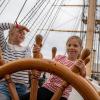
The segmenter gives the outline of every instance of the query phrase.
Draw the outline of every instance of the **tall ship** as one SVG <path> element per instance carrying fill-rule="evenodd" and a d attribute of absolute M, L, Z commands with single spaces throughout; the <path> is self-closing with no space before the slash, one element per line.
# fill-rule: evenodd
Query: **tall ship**
<path fill-rule="evenodd" d="M 25 42 L 21 45 L 25 46 L 29 46 L 33 48 L 35 42 L 35 38 L 37 34 L 41 34 L 43 37 L 43 43 L 41 51 L 43 55 L 46 59 L 52 60 L 52 49 L 54 46 L 57 50 L 55 55 L 60 54 L 61 54 L 65 55 L 66 53 L 65 47 L 66 41 L 70 36 L 75 35 L 80 36 L 83 42 L 83 47 L 89 49 L 91 53 L 90 56 L 90 61 L 87 65 L 86 70 L 87 74 L 87 78 L 90 82 L 95 87 L 98 92 L 100 92 L 100 0 L 32 0 L 16 0 L 1 0 L 0 3 L 0 22 L 5 22 L 18 23 L 27 26 L 30 30 L 29 34 L 26 35 L 26 37 Z M 84 100 L 82 96 L 73 88 L 73 90 L 68 100 Z M 46 74 L 43 73 L 41 76 L 42 79 L 44 74 L 46 78 L 46 80 L 49 76 L 49 73 Z M 5 34 L 5 37 L 7 41 L 8 34 Z M 30 99 L 33 100 L 37 100 L 35 99 Z M 17 100 L 19 99 L 14 99 Z"/>

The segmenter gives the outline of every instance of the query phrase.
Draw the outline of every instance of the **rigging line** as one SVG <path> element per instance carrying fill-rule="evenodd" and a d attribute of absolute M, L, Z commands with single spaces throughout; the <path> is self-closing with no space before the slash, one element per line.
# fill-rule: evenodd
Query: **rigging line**
<path fill-rule="evenodd" d="M 1 15 L 9 3 L 11 1 L 9 0 L 8 1 L 4 8 L 0 13 L 0 15 Z M 4 39 L 7 40 L 8 36 L 7 34 L 7 37 Z"/>
<path fill-rule="evenodd" d="M 32 26 L 29 27 L 30 30 L 34 24 L 34 22 L 33 22 Z M 49 0 L 49 1 L 50 1 L 51 0 Z M 40 12 L 40 14 L 41 14 L 41 13 Z M 36 18 L 36 20 L 37 20 L 37 19 Z M 72 20 L 72 19 L 71 18 L 71 20 Z M 69 21 L 70 21 L 70 20 L 69 19 Z"/>
<path fill-rule="evenodd" d="M 30 21 L 33 21 L 31 20 L 35 18 L 34 17 L 37 13 L 44 3 L 46 1 L 42 1 L 42 3 L 41 1 L 38 7 L 39 8 L 34 9 L 34 11 L 32 11 L 32 12 L 29 17 L 28 17 L 24 23 L 26 25 L 28 25 Z"/>
<path fill-rule="evenodd" d="M 3 0 L 1 4 L 0 3 L 0 8 L 4 3 L 5 2 L 7 1 Z"/>
<path fill-rule="evenodd" d="M 54 7 L 50 6 L 53 8 L 49 9 L 52 11 L 50 12 L 49 13 L 49 14 L 45 22 L 40 31 L 41 34 L 42 30 L 46 25 L 54 11 L 54 9 L 57 7 L 53 6 Z M 54 4 L 55 2 L 57 5 L 58 1 L 56 0 L 55 0 Z M 39 26 L 39 28 L 40 28 L 40 27 Z"/>
<path fill-rule="evenodd" d="M 43 12 L 45 8 L 46 8 L 50 1 L 51 0 L 49 0 L 42 10 L 33 23 L 29 28 L 30 30 L 34 24 L 38 19 Z"/>
<path fill-rule="evenodd" d="M 98 48 L 97 61 L 97 72 L 99 72 L 99 62 L 100 52 L 99 54 L 100 50 L 100 34 L 99 32 L 98 44 Z M 100 30 L 99 31 L 100 33 Z"/>
<path fill-rule="evenodd" d="M 96 47 L 96 43 L 95 41 L 93 45 L 95 50 L 96 50 L 97 46 Z M 94 33 L 94 42 L 95 40 L 97 37 L 96 38 L 96 33 Z"/>
<path fill-rule="evenodd" d="M 34 8 L 39 5 L 40 0 L 38 0 L 35 5 L 30 9 L 32 10 L 29 10 L 29 11 L 25 16 L 20 22 L 21 23 L 23 23 L 21 22 L 26 23 L 22 21 L 26 20 L 24 19 L 28 20 L 28 19 L 31 15 L 33 12 Z M 28 15 L 30 16 L 27 18 L 25 17 L 29 16 Z M 37 8 L 36 7 L 36 9 L 37 9 Z M 29 14 L 30 14 L 30 15 L 29 15 Z"/>
<path fill-rule="evenodd" d="M 52 27 L 59 13 L 61 9 L 61 6 L 59 6 L 56 12 L 54 17 L 51 22 L 48 28 L 49 29 Z M 43 42 L 43 46 L 45 42 L 50 32 L 51 31 L 46 31 L 45 38 Z M 65 0 L 62 0 L 60 4 L 62 4 L 64 1 Z"/>
<path fill-rule="evenodd" d="M 48 13 L 47 15 L 50 14 L 47 18 L 40 32 L 41 33 L 43 28 L 45 27 L 47 22 L 49 21 L 50 17 L 53 13 L 55 7 L 53 6 L 49 7 L 51 8 Z M 56 4 L 54 3 L 58 4 L 57 3 L 56 1 L 52 4 Z M 50 11 L 51 9 L 51 13 Z M 52 8 L 53 8 L 53 9 L 52 10 Z M 49 14 L 49 12 L 50 12 L 50 13 Z M 45 19 L 44 18 L 44 20 L 45 20 Z M 38 30 L 37 29 L 37 31 L 38 31 Z"/>
<path fill-rule="evenodd" d="M 99 44 L 98 45 L 99 42 L 95 43 L 94 44 L 96 51 L 96 56 L 97 54 L 96 59 L 96 71 L 98 71 L 98 52 L 99 46 L 98 48 Z M 98 26 L 96 24 L 95 28 L 96 26 L 95 30 L 98 30 Z M 95 34 L 95 39 L 99 37 L 97 36 L 95 32 L 94 36 Z M 95 16 L 96 18 L 97 20 L 97 15 Z M 97 1 L 96 4 L 97 6 Z M 99 36 L 100 39 L 100 34 Z M 98 38 L 98 40 L 99 40 L 99 39 Z M 95 44 L 96 44 L 96 45 L 95 46 Z"/>
<path fill-rule="evenodd" d="M 81 20 L 83 19 L 84 19 L 85 15 L 84 16 L 86 5 L 85 4 L 85 0 L 83 0 L 83 8 L 82 13 Z M 85 37 L 85 34 L 84 36 L 83 32 L 80 32 L 80 36 L 82 40 L 82 42 Z M 81 30 L 84 30 L 84 23 L 81 21 L 81 26 Z"/>
<path fill-rule="evenodd" d="M 43 5 L 45 1 L 45 0 L 41 2 L 41 5 L 40 3 L 38 9 L 36 9 L 36 12 L 32 13 L 34 15 L 31 15 L 29 19 L 25 25 L 29 25 L 28 24 L 36 14 L 38 11 Z"/>
<path fill-rule="evenodd" d="M 94 72 L 94 68 L 96 68 L 95 62 L 96 60 L 96 42 L 98 41 L 95 42 L 93 42 L 93 65 L 92 70 L 92 75 Z M 94 41 L 95 41 L 96 37 L 97 39 L 96 34 L 94 34 L 94 36 L 93 41 Z"/>
<path fill-rule="evenodd" d="M 52 28 L 53 23 L 54 23 L 59 12 L 61 7 L 59 7 L 56 12 L 56 14 L 52 20 L 48 28 L 48 30 L 51 26 Z M 43 46 L 48 36 L 50 31 L 46 31 L 45 38 L 43 42 Z M 62 2 L 61 3 L 62 5 Z"/>
<path fill-rule="evenodd" d="M 1 15 L 9 3 L 11 1 L 9 0 L 8 1 L 0 13 L 0 15 Z"/>
<path fill-rule="evenodd" d="M 64 23 L 57 26 L 54 28 L 59 28 L 60 26 L 65 25 L 65 24 L 74 20 L 78 18 L 79 17 L 74 17 L 70 19 L 65 21 Z"/>
<path fill-rule="evenodd" d="M 14 23 L 17 21 L 25 5 L 27 1 L 28 0 L 25 0 L 25 1 L 20 11 L 19 12 L 18 16 L 16 17 L 18 18 L 16 18 Z"/>
<path fill-rule="evenodd" d="M 67 2 L 67 6 L 71 6 L 70 5 L 71 0 L 66 0 Z M 74 14 L 72 14 L 68 12 L 66 13 L 72 17 L 74 17 Z M 59 5 L 54 5 L 57 6 L 58 6 L 66 7 L 66 4 L 62 5 L 63 4 Z M 74 0 L 72 0 L 72 1 L 73 1 Z M 64 11 L 63 10 L 63 12 L 64 12 Z M 65 6 L 64 6 L 64 5 L 65 5 Z"/>
<path fill-rule="evenodd" d="M 80 17 L 80 16 L 83 17 L 81 16 L 83 13 L 79 13 L 79 16 L 77 20 L 76 21 L 76 28 L 74 25 L 74 29 L 76 29 L 80 24 L 79 25 Z M 81 9 L 79 10 L 81 11 Z M 83 9 L 82 11 L 83 12 Z M 82 18 L 81 17 L 81 19 L 82 19 Z"/>
<path fill-rule="evenodd" d="M 22 22 L 30 13 L 37 5 L 40 0 L 38 0 L 35 5 L 30 9 L 32 10 L 29 10 L 29 11 L 20 22 L 21 24 Z"/>
<path fill-rule="evenodd" d="M 75 20 L 74 24 L 73 29 L 76 30 L 80 24 L 79 25 L 81 13 L 79 13 L 79 15 L 77 19 Z M 78 33 L 71 33 L 75 35 Z M 81 10 L 80 9 L 80 11 L 81 11 Z"/>
<path fill-rule="evenodd" d="M 99 23 L 97 26 L 98 30 L 99 35 L 98 33 L 99 37 L 98 38 L 98 47 L 97 60 L 97 72 L 99 72 L 99 67 L 100 55 L 100 29 L 99 25 L 100 27 Z M 98 16 L 96 14 L 96 20 Z M 100 15 L 99 18 L 100 20 Z M 97 5 L 97 2 L 96 3 Z"/>
<path fill-rule="evenodd" d="M 98 42 L 96 41 L 99 41 L 95 39 L 97 39 L 97 34 L 95 32 L 94 37 L 95 35 L 94 39 L 95 43 L 94 41 L 94 45 L 96 52 L 96 72 L 97 70 L 97 65 L 98 59 L 97 58 L 98 52 L 97 47 L 98 49 Z"/>
<path fill-rule="evenodd" d="M 48 5 L 50 0 L 49 0 L 46 5 L 42 8 L 42 10 L 38 15 L 36 19 L 34 21 L 29 28 L 30 30 L 32 27 L 38 19 L 40 16 L 44 11 Z"/>
<path fill-rule="evenodd" d="M 95 32 L 94 35 L 93 41 L 96 41 L 94 42 L 93 43 L 93 50 L 95 50 L 95 57 L 94 55 L 95 59 L 92 59 L 96 61 L 94 61 L 93 61 L 93 65 L 92 69 L 94 67 L 96 70 L 95 71 L 97 72 L 97 64 L 98 60 L 96 55 L 98 55 L 98 51 L 96 50 L 98 46 L 98 45 L 97 41 L 99 40 L 95 40 L 99 38 L 97 38 L 97 34 Z M 96 62 L 96 65 L 95 63 Z M 93 71 L 94 71 L 94 70 L 93 69 Z"/>
<path fill-rule="evenodd" d="M 19 16 L 25 5 L 27 1 L 28 0 L 26 0 L 23 5 L 16 19 L 14 23 L 17 21 Z M 8 37 L 7 35 L 6 39 L 6 41 Z M 9 0 L 9 1 L 10 1 L 11 0 Z M 7 4 L 8 4 L 8 3 L 7 2 Z"/>
<path fill-rule="evenodd" d="M 40 24 L 39 27 L 40 28 L 44 22 L 46 18 L 47 18 L 46 23 L 48 20 L 48 18 L 47 17 L 50 12 L 53 6 L 51 6 L 50 7 L 48 11 Z M 37 29 L 34 35 L 29 42 L 30 45 L 30 43 L 34 38 L 35 34 L 38 32 L 38 29 Z M 53 3 L 53 5 L 54 5 L 57 0 L 55 0 Z M 53 11 L 52 10 L 52 12 L 53 12 Z M 35 30 L 35 29 L 34 28 L 34 30 Z"/>
<path fill-rule="evenodd" d="M 38 19 L 43 12 L 44 10 L 48 5 L 50 1 L 51 0 L 49 0 L 40 13 L 34 21 L 32 25 L 30 25 L 32 26 L 28 28 L 31 29 L 32 27 Z M 33 36 L 33 39 L 34 37 L 36 34 L 36 32 Z M 30 42 L 29 43 L 30 45 Z"/>

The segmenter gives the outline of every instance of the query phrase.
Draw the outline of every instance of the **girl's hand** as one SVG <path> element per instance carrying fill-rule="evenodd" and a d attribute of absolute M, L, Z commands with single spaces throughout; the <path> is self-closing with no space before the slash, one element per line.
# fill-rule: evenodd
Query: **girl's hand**
<path fill-rule="evenodd" d="M 79 70 L 80 71 L 80 75 L 84 77 L 86 76 L 86 70 L 84 61 L 80 59 L 78 59 L 75 64 Z"/>

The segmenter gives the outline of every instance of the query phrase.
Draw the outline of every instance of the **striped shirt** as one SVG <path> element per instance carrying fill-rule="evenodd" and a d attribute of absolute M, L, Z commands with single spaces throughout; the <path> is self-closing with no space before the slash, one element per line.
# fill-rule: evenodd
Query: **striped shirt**
<path fill-rule="evenodd" d="M 3 54 L 3 58 L 5 62 L 6 63 L 10 61 L 22 58 L 24 58 L 29 57 L 27 58 L 31 57 L 31 51 L 29 47 L 20 47 L 16 45 L 13 45 L 7 42 L 6 41 L 5 37 L 4 36 L 4 31 L 10 29 L 11 28 L 13 24 L 7 23 L 1 23 L 0 26 L 0 46 L 3 53 L 2 56 Z M 24 84 L 27 86 L 30 84 L 28 83 L 29 81 L 28 71 L 26 70 L 24 71 L 20 71 L 15 73 L 11 75 L 12 79 L 15 83 L 19 83 Z"/>
<path fill-rule="evenodd" d="M 57 88 L 61 87 L 61 85 L 63 81 L 62 79 L 55 75 L 51 75 L 49 79 L 43 84 L 43 88 L 44 87 L 53 92 L 54 94 L 56 92 Z M 68 60 L 66 56 L 59 55 L 55 57 L 55 60 L 61 63 L 62 64 L 63 64 L 68 67 L 71 68 L 71 65 L 72 67 L 75 62 Z M 62 97 L 67 98 L 69 97 L 69 93 L 72 91 L 72 87 L 70 86 L 68 86 L 64 91 Z"/>

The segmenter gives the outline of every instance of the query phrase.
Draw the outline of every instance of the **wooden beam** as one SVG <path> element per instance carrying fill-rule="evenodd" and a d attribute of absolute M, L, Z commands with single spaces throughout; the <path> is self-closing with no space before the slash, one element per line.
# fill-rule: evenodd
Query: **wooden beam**
<path fill-rule="evenodd" d="M 95 22 L 96 26 L 98 24 L 100 24 L 100 20 L 98 19 L 96 19 Z M 87 19 L 82 19 L 83 23 L 86 24 L 87 24 Z"/>
<path fill-rule="evenodd" d="M 89 7 L 89 5 L 69 5 L 63 4 L 65 5 L 54 5 L 52 6 L 57 6 L 68 7 L 72 7 L 70 6 L 75 7 L 81 7 L 86 6 L 84 7 Z M 100 7 L 100 5 L 96 5 L 96 7 Z"/>
<path fill-rule="evenodd" d="M 67 32 L 80 33 L 81 32 L 82 33 L 86 33 L 88 31 L 84 30 L 86 31 L 78 30 L 69 30 L 57 29 L 39 29 L 37 30 L 49 31 L 62 32 Z M 100 33 L 97 31 L 95 31 L 95 33 Z"/>

